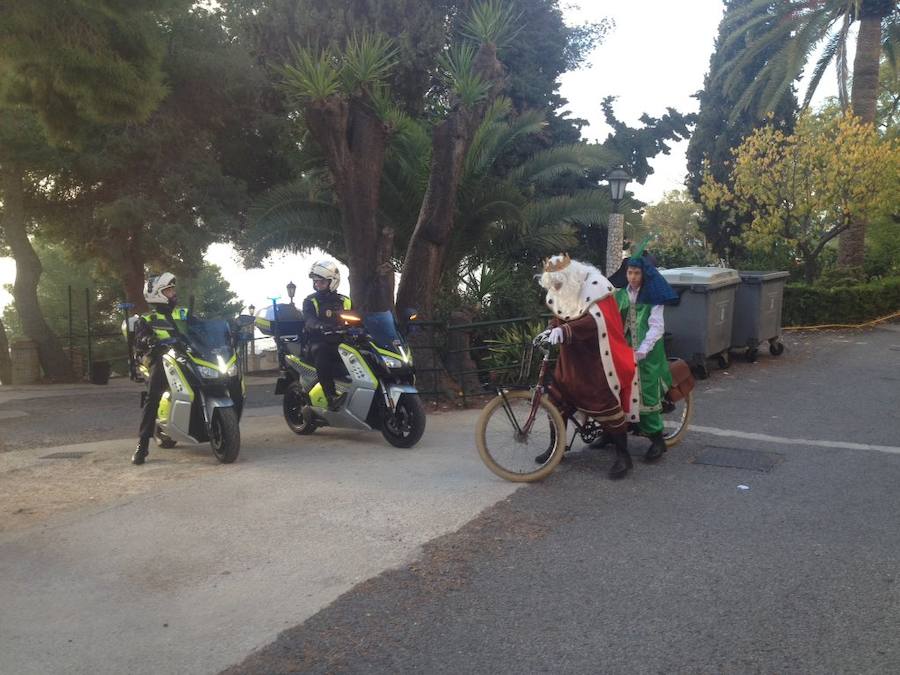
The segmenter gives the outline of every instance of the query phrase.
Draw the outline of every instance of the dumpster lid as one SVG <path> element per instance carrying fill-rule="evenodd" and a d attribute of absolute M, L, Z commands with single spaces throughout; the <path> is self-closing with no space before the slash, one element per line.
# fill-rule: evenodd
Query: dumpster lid
<path fill-rule="evenodd" d="M 789 273 L 786 271 L 740 271 L 740 278 L 745 283 L 760 283 L 788 277 Z"/>
<path fill-rule="evenodd" d="M 741 279 L 737 271 L 733 269 L 714 267 L 684 267 L 663 270 L 659 271 L 672 286 L 680 286 L 703 287 L 696 290 L 709 290 L 739 284 Z"/>

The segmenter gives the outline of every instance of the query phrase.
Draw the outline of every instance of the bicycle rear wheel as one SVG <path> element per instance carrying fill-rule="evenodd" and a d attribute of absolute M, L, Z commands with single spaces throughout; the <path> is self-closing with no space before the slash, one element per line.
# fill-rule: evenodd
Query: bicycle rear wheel
<path fill-rule="evenodd" d="M 476 442 L 480 456 L 490 470 L 504 479 L 515 482 L 530 482 L 542 479 L 551 473 L 562 459 L 566 441 L 565 422 L 556 407 L 545 397 L 540 400 L 533 425 L 527 435 L 520 432 L 531 414 L 533 393 L 529 391 L 511 391 L 502 396 L 498 396 L 485 406 L 476 424 Z M 535 462 L 535 458 L 548 450 L 552 450 L 546 461 L 540 464 Z"/>
<path fill-rule="evenodd" d="M 680 400 L 674 403 L 667 399 L 663 403 L 663 419 L 664 429 L 663 434 L 667 448 L 673 447 L 682 441 L 687 432 L 690 420 L 692 416 L 692 392 Z"/>

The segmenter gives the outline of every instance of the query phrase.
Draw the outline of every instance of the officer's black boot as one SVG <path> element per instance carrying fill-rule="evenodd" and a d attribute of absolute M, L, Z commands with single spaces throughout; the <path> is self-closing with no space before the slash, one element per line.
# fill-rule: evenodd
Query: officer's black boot
<path fill-rule="evenodd" d="M 333 412 L 337 412 L 340 408 L 344 401 L 346 397 L 346 392 L 341 392 L 340 394 L 332 395 L 327 397 L 328 401 L 328 410 Z"/>
<path fill-rule="evenodd" d="M 149 439 L 143 439 L 142 437 L 139 441 L 135 452 L 132 457 L 132 463 L 136 465 L 142 465 L 149 453 Z"/>
<path fill-rule="evenodd" d="M 661 432 L 659 432 L 650 436 L 651 444 L 644 456 L 644 460 L 647 462 L 652 462 L 659 459 L 667 449 L 665 441 Z"/>
<path fill-rule="evenodd" d="M 610 435 L 612 440 L 615 445 L 616 455 L 616 460 L 608 474 L 611 479 L 619 479 L 624 477 L 633 466 L 632 460 L 627 448 L 627 434 L 623 432 L 622 433 Z"/>

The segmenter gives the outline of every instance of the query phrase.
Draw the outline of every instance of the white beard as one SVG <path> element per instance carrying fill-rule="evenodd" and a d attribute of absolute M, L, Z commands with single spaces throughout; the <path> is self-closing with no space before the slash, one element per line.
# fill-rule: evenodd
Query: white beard
<path fill-rule="evenodd" d="M 548 291 L 545 302 L 556 318 L 568 321 L 584 315 L 592 304 L 614 292 L 614 287 L 600 271 L 592 266 L 574 260 L 569 266 L 558 272 L 546 272 L 541 276 L 540 283 Z"/>

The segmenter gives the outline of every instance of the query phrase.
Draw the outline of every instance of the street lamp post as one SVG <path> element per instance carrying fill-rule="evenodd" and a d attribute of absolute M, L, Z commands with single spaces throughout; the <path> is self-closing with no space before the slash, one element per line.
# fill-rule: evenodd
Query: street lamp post
<path fill-rule="evenodd" d="M 626 186 L 630 179 L 630 174 L 620 167 L 611 171 L 607 177 L 609 184 L 611 199 L 614 207 L 608 221 L 606 260 L 606 276 L 608 277 L 617 271 L 621 264 L 624 235 L 624 217 L 619 211 L 619 205 L 625 194 Z"/>
<path fill-rule="evenodd" d="M 250 323 L 249 329 L 251 337 L 250 344 L 250 351 L 251 357 L 255 357 L 255 339 L 251 339 L 255 337 L 255 325 Z M 251 303 L 247 308 L 250 315 L 255 317 L 255 313 L 256 307 Z"/>
<path fill-rule="evenodd" d="M 291 280 L 286 287 L 288 295 L 292 305 L 294 304 L 293 300 L 296 292 L 296 286 Z"/>

